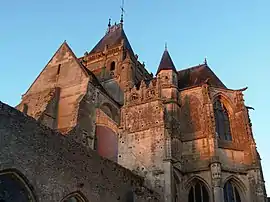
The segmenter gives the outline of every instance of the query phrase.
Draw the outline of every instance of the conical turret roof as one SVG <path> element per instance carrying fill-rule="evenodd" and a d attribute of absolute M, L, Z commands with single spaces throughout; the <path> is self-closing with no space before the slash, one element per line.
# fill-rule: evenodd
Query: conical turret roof
<path fill-rule="evenodd" d="M 172 70 L 176 72 L 177 72 L 172 60 L 168 51 L 166 47 L 165 49 L 160 62 L 156 75 L 161 71 L 164 70 Z"/>

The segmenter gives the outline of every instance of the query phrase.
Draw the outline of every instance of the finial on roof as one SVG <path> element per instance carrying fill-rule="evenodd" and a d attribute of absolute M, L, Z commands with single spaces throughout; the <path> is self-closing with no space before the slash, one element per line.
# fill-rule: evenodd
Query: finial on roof
<path fill-rule="evenodd" d="M 207 65 L 207 59 L 205 57 L 204 62 L 204 64 Z"/>
<path fill-rule="evenodd" d="M 165 42 L 165 51 L 167 51 L 167 42 Z"/>
<path fill-rule="evenodd" d="M 112 27 L 111 26 L 111 18 L 109 18 L 108 28 Z"/>
<path fill-rule="evenodd" d="M 124 0 L 122 0 L 122 4 L 120 8 L 121 8 L 121 17 L 120 22 L 122 25 L 124 21 L 123 17 L 124 19 L 124 11 L 125 13 L 124 6 Z"/>

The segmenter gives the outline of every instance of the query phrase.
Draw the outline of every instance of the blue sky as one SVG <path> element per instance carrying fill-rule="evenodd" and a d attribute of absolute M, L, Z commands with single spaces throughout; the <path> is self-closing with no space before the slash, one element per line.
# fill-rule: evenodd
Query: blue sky
<path fill-rule="evenodd" d="M 164 48 L 165 41 L 167 42 L 169 51 L 177 69 L 182 69 L 202 62 L 206 56 L 210 67 L 229 88 L 238 89 L 248 86 L 249 87 L 245 94 L 245 101 L 247 105 L 256 108 L 251 113 L 254 134 L 261 156 L 268 193 L 270 195 L 270 165 L 269 150 L 270 138 L 268 129 L 270 109 L 268 104 L 270 96 L 268 87 L 270 68 L 269 64 L 270 46 L 270 0 L 229 0 L 225 1 L 205 0 L 126 0 L 125 7 L 126 12 L 124 28 L 134 50 L 139 56 L 140 61 L 144 61 L 148 70 L 155 73 Z M 121 0 L 79 0 L 75 1 L 53 0 L 40 1 L 28 0 L 14 0 L 12 1 L 2 1 L 0 5 L 0 39 L 1 81 L 0 100 L 13 106 L 19 103 L 21 96 L 26 90 L 46 64 L 63 41 L 67 41 L 77 56 L 81 56 L 85 51 L 90 50 L 104 34 L 108 23 L 108 18 L 118 22 L 120 17 L 120 8 Z"/>

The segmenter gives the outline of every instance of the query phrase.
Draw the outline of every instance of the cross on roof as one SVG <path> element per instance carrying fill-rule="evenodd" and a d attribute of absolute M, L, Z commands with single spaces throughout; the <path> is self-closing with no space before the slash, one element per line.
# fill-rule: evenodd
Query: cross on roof
<path fill-rule="evenodd" d="M 120 23 L 123 23 L 123 19 L 125 11 L 124 8 L 124 0 L 122 0 L 122 4 L 120 8 L 121 8 L 121 18 Z"/>

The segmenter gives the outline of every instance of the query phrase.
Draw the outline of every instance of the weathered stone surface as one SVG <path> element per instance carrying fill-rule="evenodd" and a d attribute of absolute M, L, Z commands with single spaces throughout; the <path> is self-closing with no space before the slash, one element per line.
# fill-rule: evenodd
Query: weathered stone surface
<path fill-rule="evenodd" d="M 155 77 L 146 70 L 144 63 L 139 62 L 130 45 L 124 32 L 122 23 L 109 27 L 107 33 L 91 52 L 78 59 L 66 43 L 63 44 L 24 96 L 17 108 L 38 120 L 48 127 L 56 129 L 85 147 L 94 149 L 102 156 L 112 160 L 144 178 L 144 183 L 149 187 L 160 194 L 165 201 L 186 202 L 190 191 L 197 183 L 206 190 L 209 201 L 218 202 L 223 202 L 223 189 L 226 182 L 232 182 L 239 192 L 242 202 L 266 201 L 266 194 L 260 161 L 252 131 L 248 110 L 244 103 L 243 94 L 244 89 L 236 90 L 228 89 L 211 70 L 206 63 L 176 72 L 174 68 L 164 66 L 173 62 L 162 62 L 162 68 Z M 137 193 L 143 193 L 143 189 L 137 189 Z M 229 139 L 220 135 L 229 135 Z"/>
<path fill-rule="evenodd" d="M 134 195 L 136 201 L 160 201 L 158 194 L 154 193 L 143 187 L 143 178 L 135 175 L 130 171 L 114 163 L 99 156 L 93 151 L 74 141 L 71 136 L 64 136 L 40 124 L 33 119 L 14 109 L 0 102 L 0 171 L 7 169 L 15 169 L 19 171 L 26 177 L 33 188 L 33 192 L 39 201 L 59 201 L 69 194 L 75 191 L 80 191 L 90 202 L 99 202 L 126 201 L 127 194 L 131 191 Z"/>

